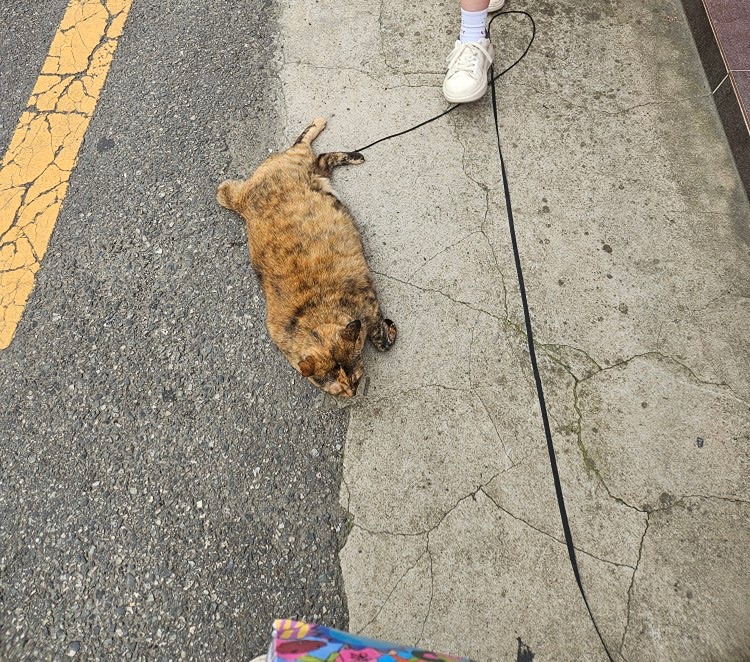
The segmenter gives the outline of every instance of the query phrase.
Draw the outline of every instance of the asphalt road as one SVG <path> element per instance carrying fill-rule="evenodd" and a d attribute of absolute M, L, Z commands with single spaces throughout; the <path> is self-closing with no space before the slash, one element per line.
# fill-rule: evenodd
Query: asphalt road
<path fill-rule="evenodd" d="M 274 616 L 307 617 L 345 628 L 347 616 L 337 555 L 347 525 L 338 503 L 345 413 L 323 407 L 321 398 L 292 370 L 266 337 L 263 298 L 249 265 L 242 223 L 215 203 L 215 184 L 257 164 L 275 143 L 278 129 L 274 59 L 275 14 L 271 2 L 135 0 L 32 295 L 12 345 L 0 353 L 0 660 L 55 658 L 74 654 L 89 659 L 149 658 L 247 659 L 263 649 Z M 7 0 L 0 4 L 0 137 L 4 151 L 36 78 L 66 3 Z"/>

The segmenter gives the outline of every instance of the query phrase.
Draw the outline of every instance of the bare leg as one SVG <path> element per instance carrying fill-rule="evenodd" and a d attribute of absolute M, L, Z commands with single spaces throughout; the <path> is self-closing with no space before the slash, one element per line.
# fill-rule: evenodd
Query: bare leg
<path fill-rule="evenodd" d="M 486 10 L 489 6 L 489 0 L 460 0 L 461 8 L 467 11 L 482 11 Z"/>

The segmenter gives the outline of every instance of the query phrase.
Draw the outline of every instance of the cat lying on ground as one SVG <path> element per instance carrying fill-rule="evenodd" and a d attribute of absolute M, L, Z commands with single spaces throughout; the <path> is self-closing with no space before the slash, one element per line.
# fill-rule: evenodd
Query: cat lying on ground
<path fill-rule="evenodd" d="M 383 317 L 364 254 L 361 240 L 350 213 L 330 186 L 329 176 L 335 166 L 364 163 L 364 157 L 359 152 L 332 152 L 315 156 L 310 144 L 326 126 L 326 120 L 317 117 L 303 132 L 292 147 L 265 160 L 248 180 L 227 180 L 218 187 L 217 199 L 221 205 L 240 214 L 246 222 L 251 262 L 263 288 L 267 305 L 267 327 L 273 341 L 297 370 L 325 392 L 345 397 L 353 396 L 365 371 L 361 353 L 367 337 L 379 351 L 388 350 L 396 340 L 397 329 L 392 321 Z"/>

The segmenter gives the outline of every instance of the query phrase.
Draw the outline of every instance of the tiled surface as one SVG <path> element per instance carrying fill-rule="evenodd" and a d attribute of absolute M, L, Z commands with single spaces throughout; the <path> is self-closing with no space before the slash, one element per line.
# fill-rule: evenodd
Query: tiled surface
<path fill-rule="evenodd" d="M 750 105 L 750 91 L 747 80 L 747 75 L 750 70 L 750 0 L 703 0 L 708 17 L 723 57 L 725 72 L 729 73 L 731 80 L 734 84 L 734 92 L 737 96 L 740 106 L 744 111 L 744 121 L 746 130 L 750 125 L 750 116 L 748 112 Z"/>
<path fill-rule="evenodd" d="M 744 71 L 733 71 L 732 75 L 737 93 L 744 107 L 745 116 L 749 126 L 750 124 L 750 70 L 746 70 Z M 748 36 L 748 40 L 750 40 L 750 33 Z"/>
<path fill-rule="evenodd" d="M 683 0 L 683 7 L 685 11 L 708 81 L 710 89 L 714 90 L 726 77 L 727 71 L 723 56 L 718 44 L 704 5 L 703 0 Z"/>
<path fill-rule="evenodd" d="M 750 0 L 683 0 L 683 5 L 707 78 L 710 89 L 714 91 L 714 99 L 741 178 L 746 190 L 750 194 Z"/>
<path fill-rule="evenodd" d="M 750 2 L 746 0 L 704 0 L 719 40 L 730 70 L 750 70 Z"/>
<path fill-rule="evenodd" d="M 722 122 L 738 171 L 747 191 L 750 191 L 750 133 L 747 128 L 740 105 L 739 96 L 728 78 L 719 88 L 714 95 L 714 100 Z"/>

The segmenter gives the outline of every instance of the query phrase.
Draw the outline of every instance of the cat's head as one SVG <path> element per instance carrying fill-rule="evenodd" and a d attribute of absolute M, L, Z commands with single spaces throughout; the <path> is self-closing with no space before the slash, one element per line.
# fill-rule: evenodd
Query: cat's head
<path fill-rule="evenodd" d="M 355 320 L 344 326 L 329 324 L 316 328 L 314 334 L 316 343 L 298 364 L 299 371 L 319 388 L 330 394 L 345 397 L 351 397 L 356 394 L 357 387 L 364 373 L 364 364 L 361 356 L 365 338 L 360 320 Z"/>

